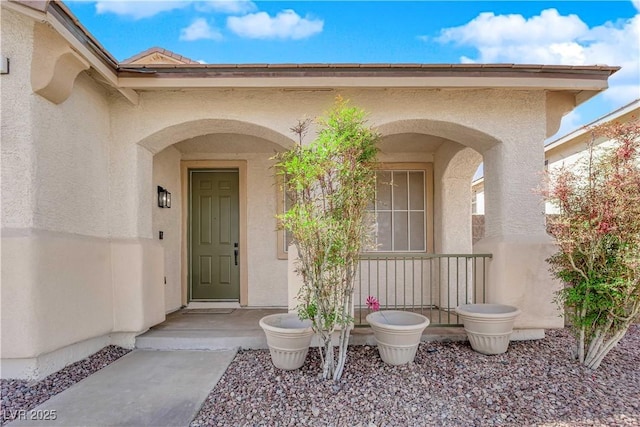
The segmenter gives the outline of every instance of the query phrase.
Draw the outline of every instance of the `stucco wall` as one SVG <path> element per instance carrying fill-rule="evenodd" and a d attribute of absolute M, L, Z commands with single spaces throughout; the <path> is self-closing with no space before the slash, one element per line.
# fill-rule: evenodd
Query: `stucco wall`
<path fill-rule="evenodd" d="M 111 339 L 113 332 L 129 332 L 133 334 L 121 343 L 133 344 L 132 336 L 164 319 L 164 297 L 161 285 L 162 275 L 155 277 L 157 266 L 162 270 L 162 251 L 154 242 L 134 239 L 125 243 L 135 255 L 123 263 L 115 262 L 113 254 L 123 254 L 119 247 L 124 242 L 113 242 L 110 230 L 111 212 L 121 201 L 110 192 L 112 173 L 110 159 L 111 147 L 111 92 L 84 72 L 75 79 L 71 96 L 59 105 L 33 93 L 30 78 L 33 60 L 36 67 L 48 58 L 31 56 L 36 44 L 46 39 L 47 45 L 62 45 L 66 43 L 49 27 L 32 21 L 2 8 L 3 55 L 11 57 L 11 73 L 1 76 L 2 90 L 2 356 L 3 376 L 40 378 L 97 350 Z M 133 161 L 150 161 L 151 154 L 143 147 L 135 147 L 141 152 Z M 141 177 L 139 182 L 152 181 L 150 173 Z M 137 223 L 137 217 L 134 211 L 127 214 Z M 133 173 L 138 174 L 145 169 L 133 167 Z M 135 200 L 144 199 L 151 202 L 151 194 Z M 126 292 L 136 292 L 133 299 Z"/>
<path fill-rule="evenodd" d="M 321 92 L 269 89 L 248 89 L 218 90 L 207 90 L 171 92 L 146 92 L 142 94 L 142 108 L 120 102 L 114 112 L 114 138 L 118 140 L 137 141 L 155 153 L 181 140 L 211 133 L 228 132 L 258 136 L 285 145 L 294 143 L 289 129 L 297 118 L 316 117 L 332 106 L 334 97 L 339 93 L 370 113 L 370 123 L 379 126 L 383 135 L 410 132 L 436 135 L 466 144 L 480 152 L 536 121 L 545 120 L 546 96 L 542 91 L 523 91 L 490 89 L 480 90 L 467 89 L 446 91 L 399 89 L 351 89 Z"/>
<path fill-rule="evenodd" d="M 2 227 L 24 228 L 33 226 L 35 164 L 35 154 L 32 142 L 34 129 L 32 114 L 30 110 L 31 101 L 29 73 L 18 71 L 30 69 L 33 39 L 33 21 L 3 8 L 1 13 L 2 33 L 2 55 L 11 59 L 11 73 L 0 76 L 0 89 L 2 94 L 0 127 L 1 131 L 1 188 L 2 192 L 1 219 Z"/>
<path fill-rule="evenodd" d="M 35 357 L 73 343 L 109 333 L 113 330 L 113 291 L 110 278 L 110 247 L 108 242 L 98 238 L 78 236 L 55 232 L 30 230 L 8 232 L 4 229 L 2 244 L 2 358 L 22 358 Z"/>
<path fill-rule="evenodd" d="M 9 30 L 12 36 L 3 38 L 3 54 L 13 54 L 11 74 L 2 76 L 3 206 L 2 301 L 3 357 L 32 357 L 72 343 L 104 334 L 112 330 L 112 291 L 110 285 L 110 265 L 107 217 L 108 203 L 107 182 L 109 112 L 104 90 L 90 78 L 82 76 L 76 81 L 74 93 L 65 104 L 55 105 L 41 97 L 32 94 L 27 72 L 33 27 L 29 21 L 3 10 L 3 35 Z M 10 49 L 5 53 L 5 39 Z M 27 338 L 20 331 L 28 331 Z"/>
<path fill-rule="evenodd" d="M 164 276 L 167 282 L 164 286 L 165 302 L 165 312 L 174 311 L 182 306 L 181 287 L 181 268 L 182 218 L 182 202 L 180 168 L 181 153 L 172 146 L 153 156 L 153 177 L 152 196 L 157 196 L 157 186 L 162 186 L 171 193 L 171 209 L 161 208 L 154 204 L 152 208 L 153 222 L 153 236 L 164 249 Z M 163 239 L 159 240 L 159 231 L 163 231 Z"/>
<path fill-rule="evenodd" d="M 109 197 L 109 173 L 108 168 L 110 127 L 109 118 L 109 108 L 105 91 L 83 72 L 76 81 L 73 95 L 61 105 L 55 105 L 39 97 L 33 97 L 32 108 L 37 125 L 34 130 L 34 143 L 36 147 L 36 173 L 34 226 L 38 228 L 99 237 L 109 237 L 108 213 L 112 202 Z"/>

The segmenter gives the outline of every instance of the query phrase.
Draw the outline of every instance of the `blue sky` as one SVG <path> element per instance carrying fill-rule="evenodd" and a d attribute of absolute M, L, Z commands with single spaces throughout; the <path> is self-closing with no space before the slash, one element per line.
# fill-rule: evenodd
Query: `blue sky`
<path fill-rule="evenodd" d="M 311 62 L 330 63 L 345 62 L 354 63 L 389 62 L 436 63 L 488 62 L 588 65 L 598 64 L 619 65 L 624 68 L 610 79 L 610 88 L 565 117 L 558 137 L 640 97 L 640 1 L 574 1 L 552 2 L 522 1 L 518 2 L 448 1 L 297 1 L 291 2 L 271 1 L 203 0 L 197 1 L 111 0 L 99 1 L 64 1 L 88 30 L 120 61 L 153 46 L 160 46 L 198 61 L 210 63 L 300 63 Z"/>

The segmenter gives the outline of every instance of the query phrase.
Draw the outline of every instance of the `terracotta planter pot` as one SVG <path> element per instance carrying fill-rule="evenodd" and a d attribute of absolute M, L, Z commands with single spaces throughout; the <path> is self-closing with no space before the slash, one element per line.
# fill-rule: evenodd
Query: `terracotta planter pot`
<path fill-rule="evenodd" d="M 311 320 L 300 320 L 296 313 L 272 314 L 264 317 L 259 321 L 260 327 L 264 330 L 269 348 L 272 361 L 277 368 L 285 370 L 291 370 L 298 369 L 304 364 L 314 332 L 311 327 L 312 323 Z"/>
<path fill-rule="evenodd" d="M 384 362 L 393 365 L 402 365 L 413 361 L 415 357 L 422 333 L 429 323 L 429 319 L 422 315 L 415 313 L 403 311 L 379 311 L 368 314 L 366 318 L 374 333 L 378 345 L 378 349 L 380 356 Z"/>
<path fill-rule="evenodd" d="M 456 311 L 463 320 L 465 330 L 472 347 L 476 351 L 480 353 L 489 355 L 505 353 L 507 351 L 511 334 L 513 329 L 514 320 L 522 312 L 516 307 L 499 304 L 468 304 L 457 307 Z"/>

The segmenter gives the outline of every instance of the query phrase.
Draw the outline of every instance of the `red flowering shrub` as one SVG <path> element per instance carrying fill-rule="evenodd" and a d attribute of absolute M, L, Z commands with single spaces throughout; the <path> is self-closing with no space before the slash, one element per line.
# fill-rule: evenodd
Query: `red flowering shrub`
<path fill-rule="evenodd" d="M 592 141 L 587 158 L 582 162 L 549 173 L 547 189 L 543 192 L 546 200 L 553 203 L 559 210 L 559 214 L 549 217 L 549 230 L 557 240 L 558 252 L 548 259 L 552 272 L 566 284 L 558 295 L 558 302 L 563 305 L 576 333 L 577 341 L 576 356 L 581 363 L 593 369 L 597 368 L 606 354 L 618 343 L 640 312 L 640 124 L 635 121 L 627 123 L 609 123 L 592 129 Z M 593 140 L 603 138 L 615 142 L 612 148 L 594 149 Z"/>

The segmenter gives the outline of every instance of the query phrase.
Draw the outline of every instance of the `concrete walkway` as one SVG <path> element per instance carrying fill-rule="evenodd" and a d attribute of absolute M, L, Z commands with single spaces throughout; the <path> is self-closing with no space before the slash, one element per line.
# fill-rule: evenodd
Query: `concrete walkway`
<path fill-rule="evenodd" d="M 215 386 L 235 356 L 237 350 L 217 351 L 161 351 L 135 350 L 120 359 L 55 396 L 33 410 L 26 413 L 27 417 L 55 411 L 56 421 L 25 420 L 15 421 L 8 426 L 63 426 L 67 427 L 86 426 L 188 426 L 198 411 L 209 393 Z"/>

